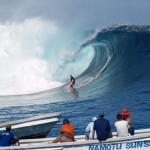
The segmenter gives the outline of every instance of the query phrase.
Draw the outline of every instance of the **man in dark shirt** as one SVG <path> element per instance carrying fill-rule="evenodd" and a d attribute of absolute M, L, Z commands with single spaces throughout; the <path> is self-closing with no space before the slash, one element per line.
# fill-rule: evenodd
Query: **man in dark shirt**
<path fill-rule="evenodd" d="M 94 139 L 94 135 L 96 130 L 97 138 L 99 141 L 103 141 L 109 138 L 110 137 L 112 137 L 111 129 L 110 124 L 108 120 L 104 119 L 104 113 L 100 113 L 99 115 L 99 119 L 97 119 L 94 123 L 92 135 L 92 139 Z"/>
<path fill-rule="evenodd" d="M 6 127 L 6 131 L 1 132 L 0 135 L 0 146 L 9 146 L 13 144 L 14 140 L 15 140 L 14 135 L 11 131 L 11 125 L 7 124 Z"/>

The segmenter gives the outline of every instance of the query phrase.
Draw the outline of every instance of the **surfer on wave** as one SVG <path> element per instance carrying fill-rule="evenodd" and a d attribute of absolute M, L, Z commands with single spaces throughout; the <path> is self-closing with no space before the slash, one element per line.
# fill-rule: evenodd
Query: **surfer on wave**
<path fill-rule="evenodd" d="M 75 89 L 73 87 L 75 83 L 75 79 L 71 74 L 70 76 L 71 80 L 69 85 L 71 90 L 71 87 L 74 91 Z"/>

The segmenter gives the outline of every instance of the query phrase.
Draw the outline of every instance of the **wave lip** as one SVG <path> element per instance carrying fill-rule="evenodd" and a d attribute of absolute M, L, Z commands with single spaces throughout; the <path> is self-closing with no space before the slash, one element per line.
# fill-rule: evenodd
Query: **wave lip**
<path fill-rule="evenodd" d="M 92 43 L 87 45 L 87 47 L 89 46 L 93 47 L 93 48 L 95 52 L 95 56 L 92 61 L 90 65 L 84 73 L 79 76 L 79 83 L 81 83 L 77 85 L 77 88 L 79 88 L 86 85 L 87 84 L 91 82 L 95 79 L 100 76 L 100 74 L 104 72 L 104 71 L 107 67 L 111 61 L 111 60 L 113 57 L 113 53 L 111 45 L 108 41 L 103 40 L 98 43 Z"/>

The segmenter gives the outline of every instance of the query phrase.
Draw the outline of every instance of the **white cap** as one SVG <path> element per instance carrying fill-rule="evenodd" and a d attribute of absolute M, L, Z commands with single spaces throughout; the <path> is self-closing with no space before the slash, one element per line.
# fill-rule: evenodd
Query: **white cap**
<path fill-rule="evenodd" d="M 93 117 L 92 120 L 93 121 L 97 120 L 97 118 L 95 117 Z"/>

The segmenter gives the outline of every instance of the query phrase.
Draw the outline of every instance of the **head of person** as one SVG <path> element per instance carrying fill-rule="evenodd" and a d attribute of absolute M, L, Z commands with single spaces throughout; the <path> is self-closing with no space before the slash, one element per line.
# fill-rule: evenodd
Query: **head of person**
<path fill-rule="evenodd" d="M 99 113 L 99 118 L 104 118 L 104 113 L 102 112 Z"/>
<path fill-rule="evenodd" d="M 93 123 L 96 119 L 97 121 L 97 117 L 93 117 L 92 120 Z"/>
<path fill-rule="evenodd" d="M 129 113 L 128 109 L 124 108 L 124 110 L 123 108 L 120 114 L 123 116 L 129 116 L 130 115 L 130 111 Z"/>
<path fill-rule="evenodd" d="M 122 120 L 122 115 L 121 114 L 117 114 L 116 118 L 118 119 L 116 120 Z"/>
<path fill-rule="evenodd" d="M 65 124 L 69 124 L 71 122 L 67 119 L 64 119 L 63 122 L 63 126 Z"/>
<path fill-rule="evenodd" d="M 11 125 L 9 124 L 6 125 L 6 130 L 9 131 L 11 130 Z"/>

